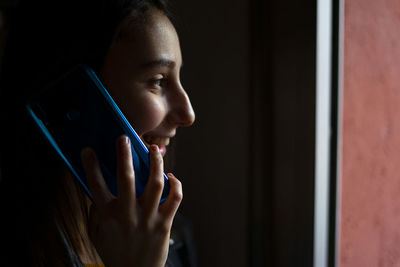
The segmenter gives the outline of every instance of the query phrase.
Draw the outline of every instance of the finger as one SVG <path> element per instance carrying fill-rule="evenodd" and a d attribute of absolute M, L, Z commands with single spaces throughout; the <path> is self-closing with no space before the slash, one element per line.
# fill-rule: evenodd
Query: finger
<path fill-rule="evenodd" d="M 157 211 L 161 197 L 164 185 L 163 168 L 163 159 L 158 147 L 158 146 L 154 145 L 150 145 L 150 166 L 149 179 L 145 188 L 143 195 L 143 202 L 144 212 L 148 214 L 144 215 L 151 216 L 151 214 Z"/>
<path fill-rule="evenodd" d="M 176 213 L 183 198 L 183 193 L 182 186 L 181 182 L 172 174 L 170 173 L 166 176 L 168 176 L 170 184 L 170 192 L 166 200 L 159 208 L 159 212 L 164 216 L 166 220 L 170 220 L 172 221 Z"/>
<path fill-rule="evenodd" d="M 84 148 L 81 153 L 81 157 L 87 178 L 89 190 L 91 191 L 93 198 L 94 203 L 99 207 L 103 207 L 112 199 L 112 195 L 108 189 L 103 177 L 97 157 L 94 151 L 90 148 Z"/>
<path fill-rule="evenodd" d="M 126 136 L 122 136 L 117 139 L 117 169 L 118 191 L 118 202 L 121 203 L 122 207 L 129 211 L 132 211 L 134 207 L 133 206 L 136 202 L 135 183 L 135 179 L 133 163 L 130 139 Z"/>

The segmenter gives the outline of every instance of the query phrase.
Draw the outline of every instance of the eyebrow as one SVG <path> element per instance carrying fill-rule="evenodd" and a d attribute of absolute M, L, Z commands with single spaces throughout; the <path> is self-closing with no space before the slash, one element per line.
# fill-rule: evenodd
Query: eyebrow
<path fill-rule="evenodd" d="M 174 61 L 167 59 L 160 59 L 152 61 L 151 61 L 144 64 L 143 65 L 144 68 L 164 67 L 167 67 L 171 69 L 175 67 L 176 63 Z"/>

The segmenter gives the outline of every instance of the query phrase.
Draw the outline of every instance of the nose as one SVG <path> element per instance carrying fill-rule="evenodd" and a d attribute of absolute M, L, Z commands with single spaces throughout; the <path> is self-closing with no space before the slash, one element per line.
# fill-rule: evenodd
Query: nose
<path fill-rule="evenodd" d="M 176 126 L 180 126 L 187 127 L 193 124 L 195 120 L 195 114 L 188 95 L 182 86 L 182 85 L 177 86 L 177 87 L 169 98 L 169 104 L 170 108 L 169 115 L 169 122 L 176 125 Z"/>

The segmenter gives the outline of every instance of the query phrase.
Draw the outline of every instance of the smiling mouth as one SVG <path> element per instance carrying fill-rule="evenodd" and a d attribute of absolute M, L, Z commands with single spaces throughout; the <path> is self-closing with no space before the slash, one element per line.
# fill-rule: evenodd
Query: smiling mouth
<path fill-rule="evenodd" d="M 163 157 L 166 154 L 167 150 L 166 146 L 168 146 L 170 142 L 170 138 L 168 137 L 160 137 L 146 136 L 142 136 L 142 139 L 147 147 L 149 149 L 152 144 L 153 146 L 153 144 L 158 146 Z"/>

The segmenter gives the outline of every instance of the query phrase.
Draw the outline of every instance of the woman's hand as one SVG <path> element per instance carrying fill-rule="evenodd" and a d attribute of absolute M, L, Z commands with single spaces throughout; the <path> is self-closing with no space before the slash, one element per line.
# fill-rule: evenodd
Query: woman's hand
<path fill-rule="evenodd" d="M 162 205 L 159 204 L 164 184 L 163 171 L 163 159 L 158 147 L 154 144 L 150 148 L 150 176 L 143 195 L 137 200 L 135 190 L 135 178 L 132 159 L 130 140 L 125 135 L 117 139 L 117 161 L 118 197 L 113 196 L 108 189 L 101 172 L 99 163 L 93 150 L 87 148 L 82 151 L 82 159 L 87 177 L 89 189 L 92 193 L 94 202 L 90 208 L 89 225 L 89 236 L 104 263 L 108 267 L 132 266 L 137 267 L 164 267 L 168 253 L 170 232 L 173 219 L 182 199 L 182 188 L 180 183 L 172 174 L 168 174 L 170 182 L 170 192 L 168 197 Z"/>

